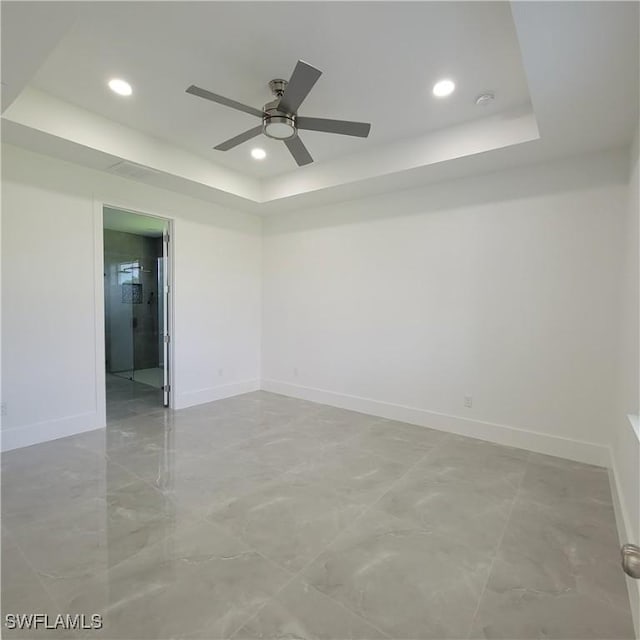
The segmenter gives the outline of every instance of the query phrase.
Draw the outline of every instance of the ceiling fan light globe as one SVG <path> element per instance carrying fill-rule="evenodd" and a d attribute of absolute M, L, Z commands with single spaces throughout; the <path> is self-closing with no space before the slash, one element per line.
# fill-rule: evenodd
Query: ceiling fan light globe
<path fill-rule="evenodd" d="M 271 138 L 279 140 L 285 140 L 294 137 L 296 134 L 296 129 L 292 119 L 287 117 L 280 117 L 276 116 L 264 120 L 264 131 L 265 135 Z"/>

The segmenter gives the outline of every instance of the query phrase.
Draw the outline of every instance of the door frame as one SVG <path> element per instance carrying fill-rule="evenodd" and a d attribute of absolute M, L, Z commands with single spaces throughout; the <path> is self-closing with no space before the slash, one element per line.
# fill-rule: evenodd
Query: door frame
<path fill-rule="evenodd" d="M 175 347 L 174 260 L 175 251 L 174 218 L 141 209 L 134 205 L 111 198 L 101 200 L 94 199 L 94 295 L 95 323 L 95 356 L 96 406 L 98 417 L 98 427 L 106 427 L 106 396 L 104 290 L 104 242 L 103 225 L 104 221 L 103 210 L 107 207 L 136 215 L 159 219 L 166 223 L 169 236 L 167 282 L 169 289 L 169 311 L 168 316 L 170 341 L 168 346 L 169 356 L 168 370 L 170 390 L 169 397 L 169 409 L 175 406 Z"/>

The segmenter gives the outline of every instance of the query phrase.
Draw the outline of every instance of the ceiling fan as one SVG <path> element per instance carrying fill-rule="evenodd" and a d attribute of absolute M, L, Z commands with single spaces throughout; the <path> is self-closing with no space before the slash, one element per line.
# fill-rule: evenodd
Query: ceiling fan
<path fill-rule="evenodd" d="M 262 133 L 268 137 L 283 141 L 299 166 L 310 164 L 314 160 L 298 135 L 298 130 L 308 130 L 360 137 L 367 137 L 370 131 L 371 125 L 367 123 L 301 116 L 297 114 L 298 109 L 323 72 L 299 59 L 289 81 L 278 79 L 270 80 L 269 86 L 275 98 L 260 110 L 193 85 L 189 86 L 185 92 L 255 116 L 262 119 L 261 124 L 217 145 L 215 149 L 223 151 L 229 150 Z"/>

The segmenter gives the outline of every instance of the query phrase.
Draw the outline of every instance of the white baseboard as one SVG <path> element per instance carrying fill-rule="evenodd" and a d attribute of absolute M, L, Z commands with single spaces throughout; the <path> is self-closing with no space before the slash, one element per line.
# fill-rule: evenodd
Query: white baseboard
<path fill-rule="evenodd" d="M 233 383 L 192 391 L 177 393 L 174 400 L 174 409 L 181 409 L 196 405 L 214 401 L 246 393 L 260 390 L 261 386 L 259 378 L 250 380 Z"/>
<path fill-rule="evenodd" d="M 91 412 L 19 427 L 3 428 L 1 432 L 1 451 L 7 451 L 69 436 L 104 427 L 98 412 Z"/>
<path fill-rule="evenodd" d="M 252 379 L 245 381 L 176 394 L 174 409 L 180 409 L 259 390 L 263 390 L 308 400 L 342 408 L 485 440 L 492 442 L 595 465 L 609 466 L 611 461 L 608 447 L 601 445 L 518 428 L 455 416 L 318 389 L 300 386 L 281 381 Z M 2 430 L 1 450 L 5 451 L 92 430 L 104 426 L 97 411 L 36 424 Z"/>
<path fill-rule="evenodd" d="M 300 386 L 281 381 L 265 379 L 261 381 L 263 390 L 394 420 L 405 422 L 496 443 L 581 462 L 605 467 L 609 465 L 609 450 L 605 445 L 570 439 L 534 431 L 435 412 L 319 389 Z"/>
<path fill-rule="evenodd" d="M 635 542 L 629 512 L 626 506 L 623 493 L 621 490 L 619 473 L 617 468 L 615 456 L 612 449 L 610 449 L 609 478 L 620 545 L 630 542 Z M 626 577 L 626 580 L 634 626 L 636 638 L 640 639 L 640 581 Z"/>
<path fill-rule="evenodd" d="M 9 428 L 3 428 L 0 432 L 0 451 L 7 451 L 69 436 L 104 427 L 105 423 L 104 411 L 86 413 L 24 426 Z M 260 383 L 258 379 L 246 381 L 188 392 L 176 395 L 173 408 L 178 409 L 209 402 L 250 392 L 260 390 Z"/>

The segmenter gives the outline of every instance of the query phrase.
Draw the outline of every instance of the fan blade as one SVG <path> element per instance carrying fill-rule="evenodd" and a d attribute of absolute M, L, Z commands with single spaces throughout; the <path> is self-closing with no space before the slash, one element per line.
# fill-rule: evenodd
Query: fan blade
<path fill-rule="evenodd" d="M 191 84 L 186 90 L 187 93 L 206 99 L 243 112 L 262 118 L 264 114 L 262 111 L 249 106 L 211 92 Z"/>
<path fill-rule="evenodd" d="M 288 113 L 295 114 L 302 103 L 314 85 L 322 74 L 322 72 L 314 67 L 300 60 L 299 59 L 285 90 L 285 91 L 278 104 L 278 110 Z"/>
<path fill-rule="evenodd" d="M 284 140 L 285 144 L 299 166 L 303 166 L 312 163 L 313 159 L 299 137 L 297 136 Z"/>
<path fill-rule="evenodd" d="M 309 130 L 360 137 L 367 137 L 370 131 L 371 123 L 356 122 L 330 119 L 309 117 L 296 117 L 296 124 L 298 129 Z"/>
<path fill-rule="evenodd" d="M 259 125 L 224 142 L 214 147 L 217 150 L 226 151 L 237 146 L 246 141 L 260 134 L 263 130 L 262 125 Z"/>

